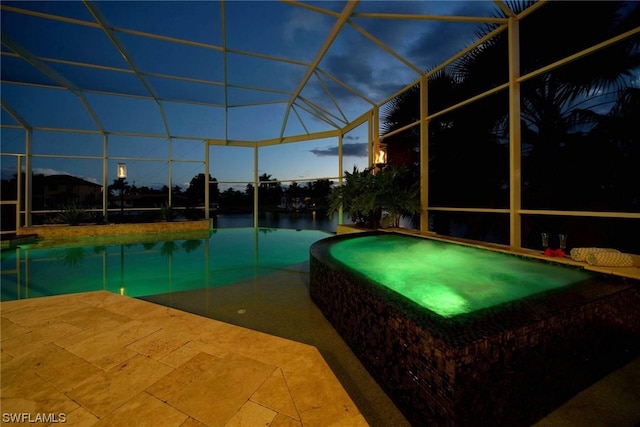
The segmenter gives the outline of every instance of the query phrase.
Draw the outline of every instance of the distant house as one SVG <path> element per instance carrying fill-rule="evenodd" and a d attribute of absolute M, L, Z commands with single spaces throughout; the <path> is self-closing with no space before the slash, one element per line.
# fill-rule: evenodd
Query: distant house
<path fill-rule="evenodd" d="M 34 177 L 34 186 L 33 193 L 34 207 L 38 206 L 47 209 L 55 209 L 66 203 L 74 201 L 80 203 L 88 208 L 101 206 L 102 190 L 102 186 L 98 184 L 70 175 L 49 175 L 40 177 L 41 183 L 36 183 L 37 178 Z"/>

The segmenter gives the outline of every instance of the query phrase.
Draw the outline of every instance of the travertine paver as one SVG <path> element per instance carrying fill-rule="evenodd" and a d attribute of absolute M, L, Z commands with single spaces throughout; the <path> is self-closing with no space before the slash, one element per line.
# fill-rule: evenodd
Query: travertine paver
<path fill-rule="evenodd" d="M 255 392 L 251 397 L 251 401 L 255 402 L 263 406 L 270 408 L 295 420 L 300 419 L 296 406 L 291 397 L 284 374 L 279 367 L 271 375 Z"/>
<path fill-rule="evenodd" d="M 3 413 L 64 414 L 67 424 L 80 426 L 161 425 L 188 427 L 217 426 L 270 425 L 274 427 L 329 426 L 335 425 L 366 426 L 366 422 L 319 353 L 314 347 L 146 302 L 102 291 L 6 302 L 1 303 L 1 401 Z"/>

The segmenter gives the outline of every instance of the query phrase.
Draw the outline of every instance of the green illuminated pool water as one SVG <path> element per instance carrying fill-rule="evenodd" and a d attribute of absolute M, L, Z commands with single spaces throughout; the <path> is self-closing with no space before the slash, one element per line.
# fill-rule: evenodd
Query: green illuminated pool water
<path fill-rule="evenodd" d="M 143 243 L 113 243 L 98 245 L 91 243 L 96 241 L 88 238 L 85 243 L 45 248 L 26 246 L 2 251 L 1 264 L 1 301 L 100 290 L 105 290 L 135 297 L 154 295 L 227 285 L 282 269 L 308 260 L 308 248 L 314 242 L 331 234 L 314 230 L 263 229 L 242 228 L 216 230 L 201 238 L 185 237 L 179 234 L 168 236 L 166 240 Z"/>
<path fill-rule="evenodd" d="M 589 279 L 592 275 L 582 270 L 529 260 L 507 254 L 428 239 L 420 239 L 391 234 L 383 234 L 349 239 L 333 243 L 329 252 L 335 260 L 410 299 L 416 303 L 444 317 L 449 317 L 478 310 Z"/>

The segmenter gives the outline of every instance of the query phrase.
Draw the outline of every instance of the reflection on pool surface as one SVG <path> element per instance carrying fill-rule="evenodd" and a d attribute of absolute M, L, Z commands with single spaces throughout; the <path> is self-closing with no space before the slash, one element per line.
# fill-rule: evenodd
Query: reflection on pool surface
<path fill-rule="evenodd" d="M 97 290 L 105 290 L 135 297 L 228 285 L 237 281 L 282 269 L 308 260 L 308 248 L 314 242 L 331 234 L 314 230 L 262 229 L 244 228 L 239 229 L 218 229 L 208 233 L 193 235 L 168 235 L 165 240 L 143 242 L 143 235 L 138 244 L 127 241 L 118 242 L 112 238 L 108 243 L 97 244 L 95 239 L 88 238 L 80 243 L 50 247 L 26 246 L 2 251 L 1 266 L 2 276 L 1 301 Z"/>
<path fill-rule="evenodd" d="M 344 240 L 334 243 L 330 249 L 331 256 L 348 267 L 365 275 L 370 279 L 393 290 L 441 316 L 448 317 L 471 312 L 545 291 L 579 282 L 591 278 L 590 274 L 582 270 L 523 259 L 515 256 L 481 249 L 427 239 L 408 239 L 400 235 L 385 234 Z"/>

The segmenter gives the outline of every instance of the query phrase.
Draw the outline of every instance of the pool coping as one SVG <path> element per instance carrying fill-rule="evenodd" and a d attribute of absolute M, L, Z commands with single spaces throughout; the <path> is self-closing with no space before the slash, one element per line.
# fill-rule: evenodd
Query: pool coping
<path fill-rule="evenodd" d="M 17 230 L 17 236 L 26 235 L 36 235 L 40 238 L 61 238 L 84 237 L 110 235 L 135 234 L 167 232 L 199 231 L 211 229 L 211 220 L 195 220 L 193 221 L 172 221 L 141 223 L 131 223 L 117 224 L 113 223 L 105 224 L 91 224 L 74 226 L 53 224 L 49 225 L 38 225 L 23 227 Z"/>

